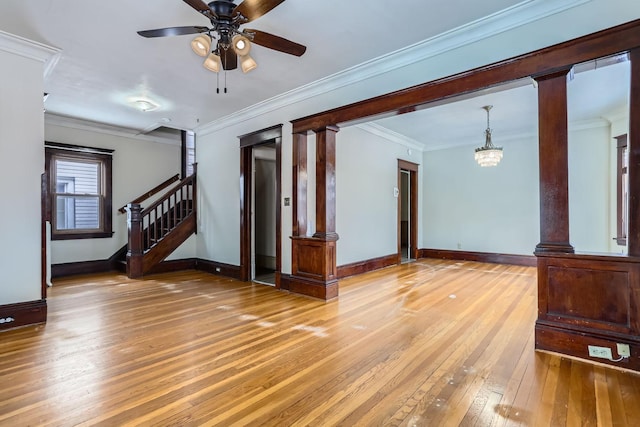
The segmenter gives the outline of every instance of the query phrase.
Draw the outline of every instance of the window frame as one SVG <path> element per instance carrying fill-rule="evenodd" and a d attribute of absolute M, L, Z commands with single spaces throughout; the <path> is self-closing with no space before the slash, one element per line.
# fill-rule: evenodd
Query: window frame
<path fill-rule="evenodd" d="M 98 238 L 109 238 L 113 236 L 112 223 L 113 209 L 112 200 L 112 154 L 114 150 L 64 144 L 46 141 L 45 146 L 45 172 L 47 176 L 47 218 L 51 224 L 51 240 L 93 239 Z M 98 197 L 99 203 L 99 229 L 73 229 L 57 230 L 55 217 L 56 203 L 55 198 L 57 194 L 56 187 L 55 164 L 56 160 L 62 160 L 95 163 L 99 163 L 99 193 Z"/>

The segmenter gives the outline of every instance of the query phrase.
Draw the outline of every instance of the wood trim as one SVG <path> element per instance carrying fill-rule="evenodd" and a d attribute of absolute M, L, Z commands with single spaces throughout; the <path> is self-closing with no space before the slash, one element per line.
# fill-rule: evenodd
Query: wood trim
<path fill-rule="evenodd" d="M 268 128 L 263 129 L 239 136 L 238 137 L 240 140 L 240 146 L 241 148 L 263 144 L 267 141 L 273 140 L 277 138 L 281 138 L 282 134 L 282 130 L 283 124 L 279 124 Z"/>
<path fill-rule="evenodd" d="M 616 143 L 616 237 L 614 237 L 618 246 L 626 246 L 627 238 L 627 222 L 625 216 L 628 218 L 628 212 L 623 211 L 627 204 L 624 203 L 623 184 L 623 175 L 628 173 L 628 169 L 624 164 L 624 154 L 628 147 L 627 140 L 627 134 L 623 134 L 615 137 Z"/>
<path fill-rule="evenodd" d="M 394 265 L 397 265 L 397 254 L 392 254 L 383 256 L 366 260 L 354 262 L 337 267 L 337 275 L 338 279 L 361 274 L 387 267 Z"/>
<path fill-rule="evenodd" d="M 334 299 L 338 297 L 338 280 L 327 282 L 297 276 L 282 274 L 281 277 L 281 289 L 284 290 L 301 295 L 327 301 Z"/>
<path fill-rule="evenodd" d="M 479 252 L 437 249 L 423 248 L 418 251 L 418 258 L 429 258 L 479 262 L 536 267 L 537 263 L 536 257 L 532 255 L 523 255 Z"/>
<path fill-rule="evenodd" d="M 45 323 L 47 319 L 47 303 L 45 299 L 2 305 L 0 305 L 0 317 L 3 321 L 0 325 L 0 330 L 6 330 L 24 326 Z"/>
<path fill-rule="evenodd" d="M 630 51 L 631 66 L 631 70 L 629 104 L 629 123 L 628 146 L 628 180 L 629 186 L 627 244 L 628 244 L 628 254 L 632 256 L 640 256 L 640 142 L 640 47 Z"/>
<path fill-rule="evenodd" d="M 282 155 L 282 124 L 274 126 L 247 134 L 239 136 L 240 142 L 240 280 L 249 281 L 251 270 L 251 204 L 252 196 L 251 179 L 253 148 L 261 145 L 274 143 L 276 151 L 276 276 L 276 287 L 279 287 L 281 267 L 282 239 L 281 215 L 282 191 L 281 181 Z"/>
<path fill-rule="evenodd" d="M 215 261 L 200 259 L 196 259 L 196 264 L 195 268 L 200 271 L 216 275 L 220 275 L 236 279 L 241 281 L 241 267 L 239 266 L 222 263 Z"/>
<path fill-rule="evenodd" d="M 538 88 L 539 167 L 540 219 L 540 242 L 536 247 L 536 252 L 574 252 L 569 237 L 568 138 L 567 75 L 571 69 L 567 68 L 549 75 L 537 76 Z"/>
<path fill-rule="evenodd" d="M 417 238 L 418 234 L 418 181 L 418 175 L 419 165 L 402 159 L 398 159 L 398 169 L 397 174 L 398 186 L 401 190 L 401 180 L 402 170 L 409 171 L 409 188 L 410 186 L 409 203 L 410 208 L 409 217 L 409 227 L 410 231 L 409 240 L 410 251 L 409 256 L 412 260 L 418 258 Z M 397 256 L 397 263 L 401 263 L 401 200 L 401 193 L 398 198 L 397 209 L 398 224 L 397 225 L 397 245 L 398 249 Z"/>
<path fill-rule="evenodd" d="M 316 189 L 315 193 L 316 201 L 316 231 L 312 237 L 334 241 L 338 239 L 335 227 L 336 221 L 336 179 L 335 175 L 336 171 L 336 135 L 339 130 L 337 126 L 332 125 L 317 130 L 316 135 Z"/>
<path fill-rule="evenodd" d="M 42 173 L 41 176 L 41 260 L 40 264 L 41 270 L 41 298 L 46 300 L 47 288 L 47 269 L 48 265 L 47 240 L 47 221 L 49 221 L 50 213 L 48 191 L 48 173 Z"/>
<path fill-rule="evenodd" d="M 108 260 L 92 260 L 88 261 L 74 262 L 54 264 L 51 265 L 51 278 L 57 278 L 71 276 L 75 275 L 94 274 L 102 273 L 116 270 L 113 265 L 113 263 Z"/>
<path fill-rule="evenodd" d="M 308 147 L 306 134 L 294 134 L 292 146 L 292 168 L 293 172 L 292 183 L 292 236 L 306 236 L 307 232 L 307 170 L 308 164 L 307 149 Z"/>
<path fill-rule="evenodd" d="M 156 265 L 150 270 L 148 274 L 157 274 L 174 272 L 188 270 L 197 270 L 197 258 L 185 258 L 187 259 L 166 260 Z"/>
<path fill-rule="evenodd" d="M 291 121 L 293 125 L 293 133 L 303 133 L 330 125 L 339 124 L 422 105 L 454 96 L 472 92 L 526 77 L 548 74 L 561 69 L 565 69 L 579 63 L 623 52 L 640 47 L 640 19 L 628 23 L 525 54 L 443 78 L 308 116 Z"/>

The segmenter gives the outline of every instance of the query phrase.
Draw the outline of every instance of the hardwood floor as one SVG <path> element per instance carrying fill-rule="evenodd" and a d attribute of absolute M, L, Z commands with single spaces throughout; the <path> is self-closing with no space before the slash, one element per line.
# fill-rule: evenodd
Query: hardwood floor
<path fill-rule="evenodd" d="M 327 303 L 278 291 L 272 287 L 235 281 L 194 271 L 153 276 L 137 281 L 118 274 L 79 277 L 56 281 L 49 295 L 48 324 L 0 333 L 0 426 L 44 425 L 202 425 L 435 426 L 439 425 L 640 426 L 640 375 L 534 351 L 533 330 L 536 313 L 536 278 L 535 268 L 425 259 L 341 280 L 339 299 Z"/>

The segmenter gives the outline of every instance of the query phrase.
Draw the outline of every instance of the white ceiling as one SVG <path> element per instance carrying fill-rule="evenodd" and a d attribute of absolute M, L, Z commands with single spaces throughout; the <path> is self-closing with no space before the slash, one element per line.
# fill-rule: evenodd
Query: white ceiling
<path fill-rule="evenodd" d="M 190 47 L 191 35 L 148 39 L 138 36 L 135 31 L 175 26 L 207 26 L 209 21 L 181 0 L 112 0 L 106 1 L 44 0 L 0 1 L 0 30 L 61 49 L 57 64 L 45 79 L 45 91 L 51 93 L 45 104 L 48 113 L 143 131 L 152 129 L 160 124 L 179 129 L 193 129 L 274 97 L 377 58 L 511 8 L 541 2 L 537 0 L 404 0 L 391 2 L 379 0 L 289 0 L 246 26 L 275 34 L 307 46 L 307 52 L 300 58 L 257 46 L 252 49 L 252 55 L 260 66 L 246 75 L 237 70 L 226 73 L 227 94 L 216 94 L 216 74 L 201 67 L 202 59 L 194 54 Z M 466 126 L 482 139 L 486 118 L 481 105 L 493 104 L 492 123 L 497 143 L 499 132 L 519 132 L 517 126 L 532 126 L 522 120 L 535 114 L 535 90 L 528 84 L 516 90 L 499 92 L 380 121 L 382 125 L 433 148 L 459 138 Z M 134 109 L 129 100 L 141 97 L 149 98 L 161 106 L 156 111 L 144 112 Z M 621 102 L 617 93 L 605 91 L 597 94 L 599 100 L 607 99 L 611 107 L 617 107 Z M 583 100 L 577 105 L 594 107 L 578 118 L 603 114 L 594 104 Z M 220 74 L 220 87 L 224 86 L 224 74 Z M 431 136 L 428 141 L 420 140 L 425 133 Z"/>

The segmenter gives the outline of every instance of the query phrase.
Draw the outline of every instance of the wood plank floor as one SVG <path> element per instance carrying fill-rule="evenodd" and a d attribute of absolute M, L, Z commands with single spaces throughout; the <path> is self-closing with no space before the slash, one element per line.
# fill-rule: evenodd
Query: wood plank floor
<path fill-rule="evenodd" d="M 0 333 L 0 426 L 140 425 L 361 426 L 513 426 L 640 426 L 640 375 L 534 351 L 533 332 L 536 310 L 536 280 L 534 268 L 425 259 L 340 281 L 340 299 L 327 303 L 278 291 L 271 287 L 232 280 L 193 271 L 153 276 L 135 281 L 118 274 L 86 276 L 57 281 L 49 291 L 49 323 Z"/>

